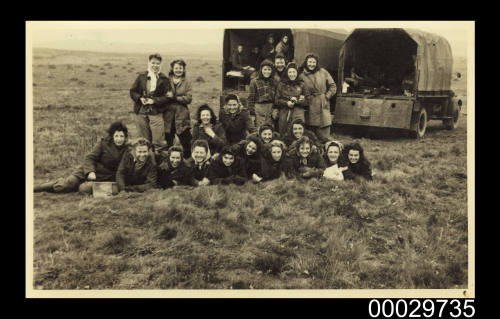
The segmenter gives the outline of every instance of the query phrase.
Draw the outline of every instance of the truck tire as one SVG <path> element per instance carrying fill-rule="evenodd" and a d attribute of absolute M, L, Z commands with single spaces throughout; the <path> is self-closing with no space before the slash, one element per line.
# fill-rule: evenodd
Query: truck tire
<path fill-rule="evenodd" d="M 451 119 L 447 119 L 443 120 L 443 124 L 447 130 L 453 130 L 457 128 L 458 126 L 459 116 L 460 112 L 459 108 L 455 107 L 454 110 L 453 118 Z"/>
<path fill-rule="evenodd" d="M 413 138 L 422 138 L 425 134 L 427 126 L 428 119 L 427 112 L 425 108 L 426 107 L 422 107 L 419 112 L 417 116 L 413 119 L 410 133 Z"/>

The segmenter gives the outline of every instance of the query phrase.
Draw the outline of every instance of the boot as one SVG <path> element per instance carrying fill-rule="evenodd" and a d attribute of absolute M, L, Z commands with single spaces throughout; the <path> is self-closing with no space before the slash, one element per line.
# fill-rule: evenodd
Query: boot
<path fill-rule="evenodd" d="M 34 192 L 54 192 L 53 185 L 56 183 L 52 181 L 53 182 L 48 182 L 37 185 L 34 186 Z"/>

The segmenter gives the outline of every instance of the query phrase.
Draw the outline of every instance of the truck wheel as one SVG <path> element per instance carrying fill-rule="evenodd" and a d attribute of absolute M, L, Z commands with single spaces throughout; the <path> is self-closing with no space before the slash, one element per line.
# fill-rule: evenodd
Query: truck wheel
<path fill-rule="evenodd" d="M 428 119 L 427 113 L 425 107 L 421 107 L 420 111 L 416 117 L 415 118 L 413 123 L 412 124 L 411 134 L 413 138 L 421 138 L 425 135 Z"/>
<path fill-rule="evenodd" d="M 458 126 L 459 117 L 460 111 L 458 108 L 455 108 L 453 118 L 451 119 L 447 119 L 443 120 L 443 124 L 446 128 L 448 130 L 453 130 L 457 128 Z"/>

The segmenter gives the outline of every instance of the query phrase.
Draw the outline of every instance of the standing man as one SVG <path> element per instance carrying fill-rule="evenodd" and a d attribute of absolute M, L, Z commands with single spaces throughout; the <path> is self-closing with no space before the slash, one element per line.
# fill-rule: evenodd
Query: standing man
<path fill-rule="evenodd" d="M 158 153 L 160 149 L 166 145 L 164 134 L 165 133 L 164 126 L 163 114 L 169 107 L 169 103 L 173 99 L 165 94 L 171 90 L 171 85 L 166 76 L 160 72 L 162 59 L 161 55 L 156 53 L 149 56 L 148 65 L 148 70 L 139 74 L 130 90 L 130 96 L 134 102 L 134 108 L 133 110 L 136 115 L 136 125 L 138 132 L 138 137 L 145 137 L 153 146 L 153 152 Z"/>

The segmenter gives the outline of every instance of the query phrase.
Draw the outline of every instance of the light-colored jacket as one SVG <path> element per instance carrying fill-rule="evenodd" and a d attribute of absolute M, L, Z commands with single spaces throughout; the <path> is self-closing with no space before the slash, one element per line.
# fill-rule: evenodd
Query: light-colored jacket
<path fill-rule="evenodd" d="M 330 103 L 329 99 L 336 94 L 336 85 L 332 77 L 324 68 L 320 68 L 317 72 L 312 73 L 305 69 L 300 75 L 300 79 L 304 82 L 305 87 L 310 91 L 309 112 L 306 113 L 306 124 L 313 126 L 325 127 L 332 124 L 332 120 L 330 112 Z"/>

